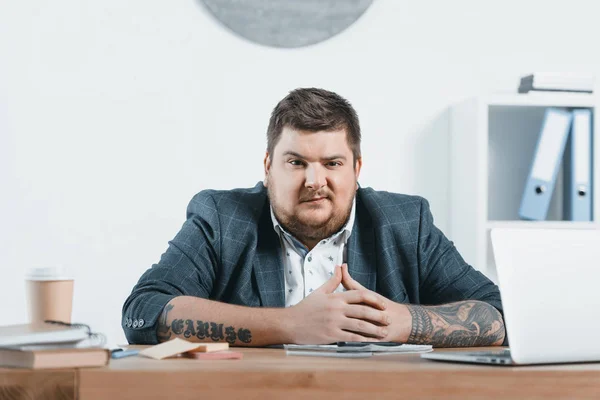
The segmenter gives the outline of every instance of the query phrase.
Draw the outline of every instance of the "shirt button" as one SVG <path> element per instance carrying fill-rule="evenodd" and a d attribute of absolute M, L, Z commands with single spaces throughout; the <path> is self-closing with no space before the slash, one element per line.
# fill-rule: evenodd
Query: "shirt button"
<path fill-rule="evenodd" d="M 312 261 L 312 257 L 310 255 L 308 258 L 309 263 L 310 262 Z"/>

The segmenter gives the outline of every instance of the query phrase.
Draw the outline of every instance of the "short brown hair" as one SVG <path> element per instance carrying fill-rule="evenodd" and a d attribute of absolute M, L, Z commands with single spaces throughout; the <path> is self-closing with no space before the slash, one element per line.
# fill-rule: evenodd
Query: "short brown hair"
<path fill-rule="evenodd" d="M 272 155 L 284 127 L 288 126 L 294 129 L 317 132 L 336 130 L 342 128 L 346 130 L 348 144 L 354 155 L 354 164 L 361 155 L 360 147 L 361 137 L 358 115 L 348 101 L 334 92 L 315 88 L 300 88 L 290 92 L 286 97 L 281 100 L 273 110 L 267 132 L 267 151 Z"/>

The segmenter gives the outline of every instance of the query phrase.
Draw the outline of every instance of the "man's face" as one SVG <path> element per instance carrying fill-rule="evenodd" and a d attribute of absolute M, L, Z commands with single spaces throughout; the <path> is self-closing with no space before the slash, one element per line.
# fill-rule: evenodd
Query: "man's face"
<path fill-rule="evenodd" d="M 285 127 L 272 154 L 267 153 L 264 161 L 265 171 L 265 179 L 264 183 L 268 190 L 270 200 L 275 215 L 282 226 L 306 245 L 312 247 L 319 241 L 339 231 L 350 215 L 362 161 L 359 157 L 354 167 L 352 151 L 348 144 L 345 130 L 310 132 Z"/>

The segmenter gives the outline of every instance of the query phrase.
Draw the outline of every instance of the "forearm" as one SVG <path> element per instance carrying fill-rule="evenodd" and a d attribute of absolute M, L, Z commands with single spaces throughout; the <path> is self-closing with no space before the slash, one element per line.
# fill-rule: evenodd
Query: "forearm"
<path fill-rule="evenodd" d="M 409 318 L 401 319 L 410 321 L 404 328 L 399 330 L 399 340 L 407 343 L 420 344 L 430 344 L 436 347 L 454 347 L 497 346 L 502 345 L 505 335 L 505 329 L 502 315 L 491 305 L 481 301 L 468 300 L 439 306 L 400 305 L 405 310 L 399 310 Z"/>
<path fill-rule="evenodd" d="M 181 296 L 173 299 L 165 306 L 157 324 L 157 337 L 159 342 L 167 341 L 176 337 L 195 342 L 227 342 L 231 345 L 240 346 L 262 346 L 274 344 L 290 343 L 285 328 L 286 309 L 268 308 L 258 308 L 238 306 L 191 296 Z"/>

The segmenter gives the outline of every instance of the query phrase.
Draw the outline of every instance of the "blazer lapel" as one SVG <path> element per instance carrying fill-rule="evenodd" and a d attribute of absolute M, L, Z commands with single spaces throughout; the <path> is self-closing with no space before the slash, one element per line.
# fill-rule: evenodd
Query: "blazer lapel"
<path fill-rule="evenodd" d="M 375 235 L 371 219 L 362 202 L 359 188 L 356 198 L 356 205 L 355 222 L 348 242 L 347 257 L 348 270 L 352 278 L 368 289 L 376 291 L 376 264 L 375 245 L 374 241 Z"/>
<path fill-rule="evenodd" d="M 268 200 L 267 200 L 259 221 L 257 246 L 253 264 L 262 307 L 285 307 L 284 281 L 282 255 L 280 240 L 273 227 L 270 215 L 270 205 Z"/>

